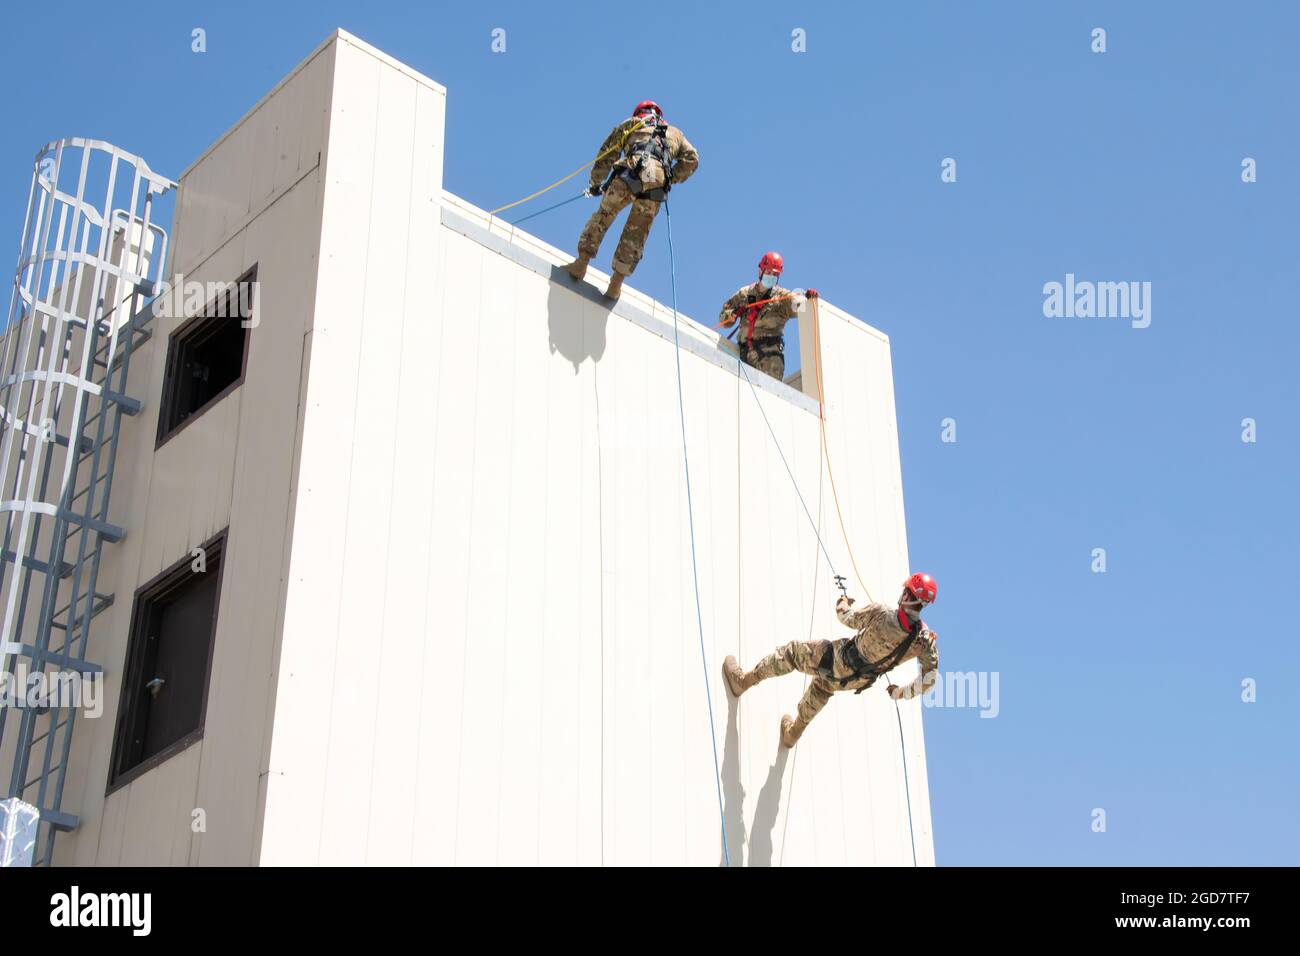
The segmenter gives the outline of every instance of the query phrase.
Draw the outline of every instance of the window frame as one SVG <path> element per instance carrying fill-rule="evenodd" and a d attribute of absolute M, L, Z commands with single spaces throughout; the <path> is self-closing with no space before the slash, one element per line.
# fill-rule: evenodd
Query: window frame
<path fill-rule="evenodd" d="M 254 325 L 241 327 L 244 334 L 240 369 L 238 377 L 179 423 L 164 431 L 165 423 L 172 417 L 178 385 L 177 374 L 180 350 L 207 324 L 235 319 L 229 313 L 224 317 L 215 314 L 220 296 L 204 304 L 202 311 L 186 320 L 171 333 L 168 340 L 164 378 L 162 386 L 155 447 L 156 451 L 245 382 L 252 335 L 251 330 L 257 322 L 257 315 L 251 316 Z M 258 265 L 254 264 L 232 283 L 237 287 L 242 283 L 253 283 L 257 281 Z M 183 299 L 183 290 L 176 290 L 176 294 Z M 221 295 L 230 296 L 228 290 Z"/>
<path fill-rule="evenodd" d="M 189 569 L 194 559 L 191 552 L 135 590 L 133 598 L 127 649 L 124 661 L 105 796 L 116 792 L 204 738 L 206 719 L 228 549 L 228 526 L 199 546 L 205 553 L 205 560 L 211 561 L 214 553 L 217 557 L 217 588 L 208 643 L 197 727 L 156 753 L 125 770 L 119 770 L 119 764 L 125 755 L 124 738 L 131 728 L 139 694 L 143 693 L 142 652 L 146 619 L 158 599 L 173 590 L 186 578 L 196 573 Z"/>

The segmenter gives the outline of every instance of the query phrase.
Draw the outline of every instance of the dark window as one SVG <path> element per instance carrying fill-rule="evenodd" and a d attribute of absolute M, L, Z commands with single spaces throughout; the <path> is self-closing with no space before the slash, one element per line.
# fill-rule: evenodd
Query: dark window
<path fill-rule="evenodd" d="M 109 789 L 125 783 L 202 737 L 213 642 L 217 620 L 225 536 L 225 531 L 203 546 L 204 571 L 194 570 L 195 556 L 190 556 L 136 592 L 109 784 Z"/>
<path fill-rule="evenodd" d="M 243 381 L 256 286 L 256 267 L 234 283 L 229 284 L 206 304 L 203 313 L 187 321 L 170 337 L 157 439 L 160 444 Z"/>

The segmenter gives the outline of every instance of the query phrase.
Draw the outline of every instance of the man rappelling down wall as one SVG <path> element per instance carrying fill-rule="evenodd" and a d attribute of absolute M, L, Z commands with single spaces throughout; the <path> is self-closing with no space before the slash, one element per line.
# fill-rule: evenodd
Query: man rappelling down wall
<path fill-rule="evenodd" d="M 798 671 L 814 677 L 798 706 L 797 719 L 785 714 L 781 721 L 781 743 L 792 748 L 808 725 L 836 691 L 853 690 L 856 694 L 872 686 L 876 679 L 903 662 L 914 658 L 920 661 L 921 675 L 906 689 L 890 684 L 887 691 L 894 700 L 909 699 L 928 690 L 937 678 L 937 639 L 920 618 L 921 607 L 935 601 L 938 586 L 928 574 L 915 573 L 905 582 L 898 608 L 874 603 L 858 611 L 852 610 L 853 599 L 844 596 L 837 601 L 836 612 L 841 623 L 857 631 L 856 636 L 829 641 L 791 642 L 775 650 L 748 673 L 742 671 L 734 656 L 727 656 L 722 669 L 730 690 L 737 697 L 762 680 Z"/>
<path fill-rule="evenodd" d="M 566 267 L 574 280 L 582 280 L 591 259 L 595 257 L 607 231 L 621 210 L 630 203 L 632 207 L 613 257 L 612 274 L 605 296 L 610 299 L 618 299 L 624 279 L 634 271 L 641 258 L 652 223 L 671 186 L 687 180 L 698 169 L 699 155 L 680 130 L 665 123 L 660 107 L 652 101 L 642 101 L 635 109 L 632 117 L 618 124 L 602 144 L 590 172 L 590 183 L 585 196 L 602 196 L 600 205 L 582 231 L 578 246 L 578 257 Z"/>

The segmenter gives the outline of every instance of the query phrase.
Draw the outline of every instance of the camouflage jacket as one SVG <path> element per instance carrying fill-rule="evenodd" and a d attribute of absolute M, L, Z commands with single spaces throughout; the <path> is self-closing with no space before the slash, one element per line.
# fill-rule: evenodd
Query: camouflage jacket
<path fill-rule="evenodd" d="M 737 336 L 738 344 L 745 345 L 752 339 L 777 339 L 782 338 L 785 324 L 804 308 L 805 297 L 776 285 L 769 291 L 756 282 L 740 289 L 725 302 L 720 313 L 719 324 L 728 326 L 739 320 L 741 329 Z M 749 318 L 751 303 L 775 299 L 757 308 L 751 336 Z"/>
<path fill-rule="evenodd" d="M 597 151 L 597 158 L 590 172 L 590 182 L 593 188 L 602 184 L 612 168 L 632 170 L 636 162 L 628 152 L 638 142 L 649 138 L 651 128 L 640 119 L 634 117 L 623 121 L 614 128 Z M 666 132 L 666 140 L 669 154 L 673 164 L 669 184 L 683 183 L 698 169 L 699 154 L 678 128 L 668 125 Z M 651 159 L 645 164 L 648 168 L 642 176 L 648 187 L 662 186 L 666 171 L 661 169 L 659 163 Z"/>
<path fill-rule="evenodd" d="M 908 632 L 899 624 L 897 607 L 874 603 L 858 610 L 837 605 L 837 615 L 842 624 L 858 632 L 854 637 L 835 642 L 834 676 L 849 675 L 854 670 L 842 659 L 843 643 L 850 640 L 855 642 L 858 653 L 869 662 L 877 662 L 888 658 L 905 639 Z M 937 635 L 922 624 L 921 631 L 898 663 L 917 658 L 922 672 L 912 683 L 902 690 L 901 698 L 909 699 L 929 689 L 938 677 Z M 863 682 L 849 683 L 847 689 L 856 689 Z"/>

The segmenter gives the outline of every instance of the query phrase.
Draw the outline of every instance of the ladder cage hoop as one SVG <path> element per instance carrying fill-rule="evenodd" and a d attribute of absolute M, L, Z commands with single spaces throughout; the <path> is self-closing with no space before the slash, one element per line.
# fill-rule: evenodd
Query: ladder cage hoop
<path fill-rule="evenodd" d="M 121 419 L 140 407 L 127 393 L 132 349 L 147 340 L 155 309 L 153 298 L 167 265 L 168 237 L 159 203 L 177 184 L 153 171 L 143 159 L 102 140 L 74 137 L 46 144 L 35 157 L 0 350 L 0 672 L 15 688 L 25 688 L 27 675 L 80 677 L 98 671 L 86 658 L 93 618 L 113 602 L 113 595 L 97 590 L 103 545 L 122 536 L 108 516 Z M 29 707 L 21 694 L 0 696 L 0 754 L 10 765 L 4 797 L 20 799 L 40 811 L 33 864 L 51 864 L 55 832 L 74 828 L 77 820 L 61 808 L 77 707 L 59 699 L 54 706 Z"/>

